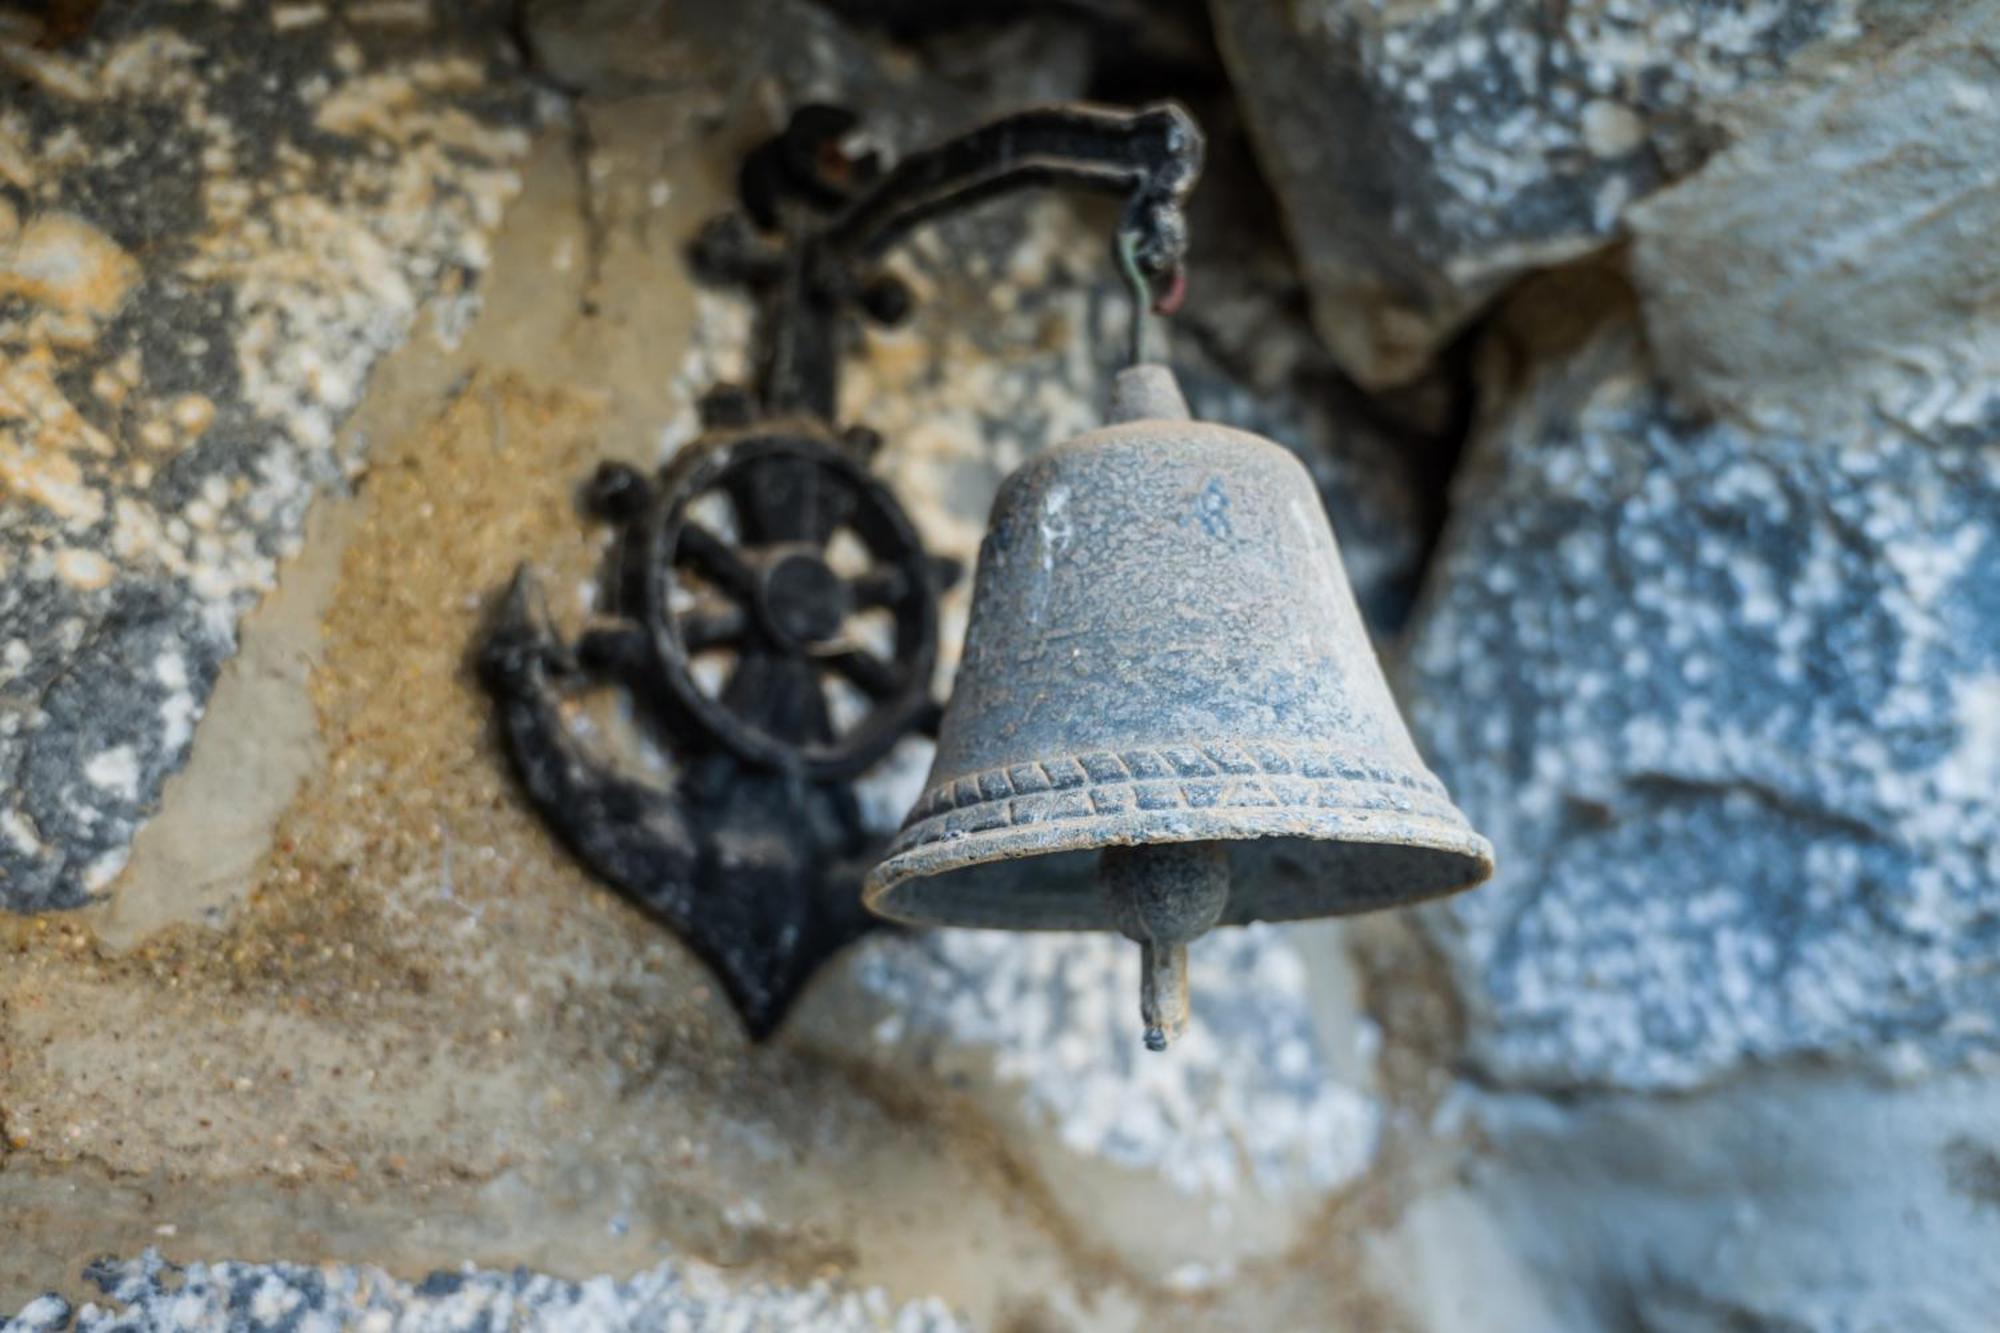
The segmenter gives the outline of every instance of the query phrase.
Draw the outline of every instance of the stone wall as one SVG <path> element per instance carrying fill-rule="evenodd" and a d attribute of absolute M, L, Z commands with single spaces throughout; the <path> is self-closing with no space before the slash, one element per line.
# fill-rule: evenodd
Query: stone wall
<path fill-rule="evenodd" d="M 0 1328 L 609 1327 L 1714 1331 L 1986 1330 L 2000 1307 L 2000 998 L 1991 961 L 2000 919 L 2000 271 L 1995 8 L 1987 3 L 1237 0 L 954 7 L 794 1 L 451 5 L 412 0 L 209 2 L 0 11 L 0 1319 Z M 1500 855 L 1494 882 L 1438 908 L 1215 935 L 1196 946 L 1194 1026 L 1164 1058 L 1136 1043 L 1133 950 L 1113 938 L 950 932 L 874 936 L 835 959 L 768 1044 L 750 1044 L 709 973 L 675 938 L 575 865 L 519 795 L 467 655 L 499 587 L 529 559 L 565 627 L 591 615 L 606 536 L 576 510 L 576 485 L 603 459 L 654 467 L 695 435 L 695 396 L 746 371 L 749 310 L 689 277 L 682 246 L 731 196 L 739 156 L 806 100 L 851 104 L 885 147 L 909 146 L 1026 102 L 1084 95 L 1188 98 L 1213 138 L 1175 361 L 1198 413 L 1279 438 L 1313 471 L 1422 748 Z M 877 464 L 936 551 L 972 560 L 995 485 L 1023 456 L 1094 424 L 1127 318 L 1098 210 L 1044 197 L 930 230 L 894 262 L 919 299 L 907 327 L 868 330 L 844 374 L 842 414 L 884 433 Z M 911 741 L 862 784 L 869 819 L 893 828 L 927 766 Z M 965 588 L 944 600 L 947 672 L 964 628 Z"/>

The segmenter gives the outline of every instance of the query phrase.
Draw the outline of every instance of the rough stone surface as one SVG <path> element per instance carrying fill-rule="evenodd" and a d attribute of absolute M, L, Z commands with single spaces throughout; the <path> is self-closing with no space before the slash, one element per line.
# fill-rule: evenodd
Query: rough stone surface
<path fill-rule="evenodd" d="M 1617 235 L 1628 205 L 1697 166 L 1727 135 L 1725 111 L 1734 95 L 1784 78 L 1821 79 L 1844 60 L 1858 67 L 1911 24 L 1910 7 L 1855 0 L 1716 0 L 1669 6 L 1623 0 L 1423 0 L 1408 4 L 1374 0 L 1213 0 L 1218 35 L 1314 292 L 1320 328 L 1342 361 L 1365 383 L 1388 384 L 1412 376 L 1503 284 L 1527 271 L 1600 248 Z"/>
<path fill-rule="evenodd" d="M 625 1280 L 568 1281 L 522 1270 L 439 1272 L 417 1282 L 400 1281 L 379 1269 L 285 1264 L 203 1263 L 172 1266 L 150 1251 L 134 1261 L 98 1261 L 88 1273 L 105 1298 L 75 1307 L 59 1296 L 40 1297 L 0 1324 L 0 1333 L 179 1333 L 224 1327 L 244 1333 L 313 1333 L 336 1330 L 475 1333 L 529 1327 L 605 1330 L 689 1330 L 724 1327 L 744 1333 L 789 1333 L 800 1328 L 835 1333 L 950 1333 L 967 1328 L 937 1301 L 892 1304 L 879 1290 L 854 1293 L 823 1282 L 797 1287 L 738 1282 L 711 1265 L 693 1262 L 667 1264 Z"/>
<path fill-rule="evenodd" d="M 1537 1096 L 1472 1096 L 1459 1108 L 1493 1150 L 1465 1173 L 1492 1226 L 1525 1260 L 1551 1305 L 1534 1323 L 1492 1325 L 1565 1332 L 1635 1328 L 1654 1333 L 1978 1333 L 1991 1328 L 2000 1297 L 2000 1089 L 1990 1070 L 1902 1085 L 1835 1071 L 1757 1073 L 1690 1097 L 1613 1095 L 1556 1103 Z"/>
<path fill-rule="evenodd" d="M 1243 1189 L 1320 1195 L 1358 1179 L 1374 1151 L 1376 1109 L 1370 1100 L 1337 1081 L 1312 1023 L 1307 953 L 1274 926 L 1220 932 L 1195 950 L 1191 981 L 1202 1002 L 1174 1062 L 1152 1059 L 1133 1038 L 1131 997 L 1137 981 L 1136 952 L 1117 936 L 951 931 L 876 948 L 856 965 L 861 984 L 888 1005 L 870 1038 L 883 1046 L 914 1044 L 990 1047 L 994 1079 L 1021 1084 L 1028 1109 L 1068 1150 L 1154 1173 L 1185 1193 L 1226 1195 Z"/>
<path fill-rule="evenodd" d="M 271 586 L 279 559 L 296 550 L 309 502 L 357 474 L 363 441 L 336 447 L 334 427 L 359 398 L 370 364 L 408 336 L 420 307 L 435 298 L 460 321 L 526 141 L 521 85 L 503 75 L 506 51 L 492 6 L 106 6 L 81 46 L 49 51 L 0 31 L 0 67 L 27 92 L 0 109 L 0 908 L 76 907 L 111 881 L 168 774 L 179 767 L 241 615 Z"/>
<path fill-rule="evenodd" d="M 2000 925 L 2000 557 L 2000 397 L 1844 439 L 1753 432 L 1695 414 L 1659 382 L 1627 326 L 1539 369 L 1476 445 L 1412 649 L 1413 723 L 1438 770 L 1498 851 L 1499 877 L 1446 909 L 1483 1071 L 1503 1083 L 1662 1089 L 1700 1084 L 1751 1060 L 1843 1051 L 1906 1069 L 1953 1064 L 2000 1044 L 2000 992 L 1990 962 Z"/>
<path fill-rule="evenodd" d="M 1992 56 L 2000 37 L 2000 10 L 1985 4 L 1954 15 L 1949 6 L 1923 35 L 1846 80 L 1795 98 L 1684 184 L 1658 194 L 1632 211 L 1635 276 L 1643 294 L 1648 335 L 1665 375 L 1711 410 L 1782 430 L 1843 431 L 1857 418 L 1881 416 L 1923 432 L 1931 421 L 1973 424 L 2000 366 L 2000 264 L 1994 263 L 1992 238 L 2000 229 L 2000 102 Z"/>
<path fill-rule="evenodd" d="M 851 994 L 826 996 L 801 1033 L 917 1081 L 959 1087 L 982 1108 L 1084 1234 L 1104 1239 L 1136 1266 L 1181 1290 L 1209 1289 L 1234 1279 L 1243 1265 L 1281 1254 L 1296 1244 L 1326 1203 L 1360 1180 L 1377 1155 L 1383 1111 L 1372 1082 L 1373 1027 L 1328 1017 L 1353 1012 L 1337 931 L 1254 927 L 1215 933 L 1192 949 L 1193 1017 L 1167 1061 L 1142 1048 L 1136 1017 L 1137 956 L 1131 944 L 1115 936 L 949 930 L 874 942 L 857 952 L 842 981 Z"/>
<path fill-rule="evenodd" d="M 521 29 L 539 72 L 566 89 L 614 97 L 653 93 L 700 97 L 712 95 L 730 80 L 742 80 L 772 44 L 760 41 L 759 23 L 782 12 L 769 0 L 748 0 L 742 5 L 677 3 L 672 0 L 525 0 L 520 7 Z"/>

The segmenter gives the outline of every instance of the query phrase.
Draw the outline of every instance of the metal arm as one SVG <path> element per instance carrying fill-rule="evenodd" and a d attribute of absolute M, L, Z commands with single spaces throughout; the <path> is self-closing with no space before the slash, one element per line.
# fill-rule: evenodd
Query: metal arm
<path fill-rule="evenodd" d="M 904 158 L 893 170 L 852 196 L 829 221 L 801 231 L 782 249 L 749 234 L 741 217 L 711 225 L 696 247 L 701 267 L 762 289 L 766 294 L 756 394 L 766 414 L 806 412 L 831 420 L 835 411 L 840 319 L 857 301 L 878 315 L 907 304 L 898 284 L 879 271 L 880 260 L 921 225 L 1017 190 L 1034 187 L 1071 187 L 1123 195 L 1128 199 L 1113 250 L 1142 307 L 1155 306 L 1154 291 L 1177 295 L 1187 246 L 1184 204 L 1202 165 L 1204 138 L 1190 115 L 1177 104 L 1163 103 L 1130 111 L 1085 105 L 1051 106 L 1014 114 Z M 814 147 L 839 155 L 826 127 L 852 122 L 821 115 L 795 122 L 784 137 L 822 141 L 788 143 L 787 161 L 815 160 Z M 823 207 L 827 196 L 840 197 L 838 180 L 799 181 L 794 192 L 806 203 Z"/>
<path fill-rule="evenodd" d="M 1149 277 L 1165 277 L 1184 259 L 1187 237 L 1180 210 L 1201 168 L 1204 138 L 1186 110 L 1169 102 L 1130 112 L 1084 105 L 1039 108 L 1010 116 L 908 157 L 809 242 L 826 262 L 838 264 L 877 260 L 926 221 L 1018 189 L 1036 186 L 1072 186 L 1128 195 L 1131 201 L 1122 229 L 1137 235 L 1136 255 Z"/>

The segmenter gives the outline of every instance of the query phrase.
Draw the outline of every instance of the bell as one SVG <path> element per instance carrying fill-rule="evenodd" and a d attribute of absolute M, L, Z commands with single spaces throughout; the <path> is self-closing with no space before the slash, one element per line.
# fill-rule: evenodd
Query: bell
<path fill-rule="evenodd" d="M 1418 755 L 1371 648 L 1318 493 L 1302 463 L 1280 445 L 1236 429 L 1193 420 L 1170 370 L 1150 363 L 1120 373 L 1108 424 L 1023 464 L 999 490 L 980 555 L 965 650 L 925 791 L 864 888 L 869 908 L 902 922 L 1016 929 L 1118 930 L 1141 945 L 1145 1044 L 1158 1051 L 1187 1022 L 1187 943 L 1214 926 L 1352 913 L 1416 902 L 1473 886 L 1492 873 L 1492 854 Z"/>

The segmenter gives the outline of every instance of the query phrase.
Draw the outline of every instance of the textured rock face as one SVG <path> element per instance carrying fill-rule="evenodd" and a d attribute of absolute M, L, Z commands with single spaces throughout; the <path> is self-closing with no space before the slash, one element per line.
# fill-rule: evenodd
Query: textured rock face
<path fill-rule="evenodd" d="M 2000 12 L 1988 4 L 1938 18 L 1928 30 L 1889 57 L 1781 108 L 1767 132 L 1750 134 L 1691 179 L 1633 209 L 1634 270 L 1645 299 L 1646 328 L 1665 375 L 1713 410 L 1780 430 L 1844 431 L 1855 417 L 1875 414 L 1920 433 L 1938 422 L 1971 426 L 1986 407 L 2000 354 L 2000 272 L 1990 240 L 2000 226 L 2000 127 L 1991 55 L 2000 34 Z"/>
<path fill-rule="evenodd" d="M 1614 1094 L 1557 1104 L 1529 1095 L 1492 1098 L 1481 1107 L 1482 1128 L 1502 1150 L 1468 1169 L 1474 1187 L 1493 1208 L 1493 1221 L 1554 1296 L 1549 1315 L 1523 1327 L 1729 1333 L 1978 1333 L 1991 1327 L 2000 1287 L 2000 1159 L 1993 1128 L 2000 1120 L 2000 1088 L 1990 1076 L 1954 1075 L 1903 1086 L 1835 1072 L 1795 1070 L 1748 1075 L 1706 1095 L 1681 1100 Z"/>
<path fill-rule="evenodd" d="M 747 1333 L 777 1333 L 806 1328 L 833 1333 L 953 1333 L 966 1327 L 935 1302 L 891 1303 L 878 1291 L 847 1293 L 822 1282 L 796 1288 L 736 1283 L 708 1264 L 666 1265 L 624 1281 L 569 1282 L 524 1272 L 439 1272 L 417 1283 L 399 1281 L 378 1269 L 223 1263 L 174 1266 L 149 1253 L 136 1261 L 95 1263 L 90 1274 L 106 1300 L 75 1307 L 54 1295 L 33 1302 L 3 1326 L 11 1333 L 118 1333 L 122 1330 L 220 1328 L 250 1331 L 353 1328 L 368 1330 L 499 1330 L 533 1326 L 629 1330 L 725 1327 Z"/>
<path fill-rule="evenodd" d="M 1414 722 L 1442 774 L 1499 851 L 1500 877 L 1450 910 L 1483 1066 L 1504 1082 L 1660 1088 L 1695 1085 L 1751 1059 L 1886 1048 L 1900 1060 L 1953 1062 L 1995 1044 L 1999 995 L 1986 960 L 2000 922 L 2000 809 L 1994 804 L 2000 741 L 2000 399 L 1963 422 L 1939 419 L 1844 440 L 1754 433 L 1694 415 L 1653 376 L 1630 329 L 1607 334 L 1537 376 L 1479 444 L 1413 647 Z"/>
<path fill-rule="evenodd" d="M 1987 1328 L 2000 1283 L 1991 1228 L 1993 1071 L 2000 1005 L 1991 967 L 2000 902 L 2000 398 L 1992 391 L 1990 6 L 1902 10 L 1841 55 L 1839 33 L 1726 111 L 1731 144 L 1623 214 L 1636 239 L 1629 254 L 1530 285 L 1499 308 L 1483 339 L 1481 407 L 1409 646 L 1406 681 L 1418 740 L 1498 853 L 1499 878 L 1429 918 L 1457 978 L 1478 1085 L 1454 1103 L 1483 1146 L 1466 1174 L 1471 1207 L 1514 1246 L 1550 1303 L 1549 1327 L 1810 1332 Z"/>
<path fill-rule="evenodd" d="M 802 1023 L 802 1036 L 870 1061 L 920 1086 L 941 1083 L 967 1091 L 1078 1229 L 1140 1271 L 1181 1291 L 1211 1290 L 1298 1244 L 1327 1203 L 1361 1180 L 1377 1155 L 1384 1111 L 1371 1068 L 1371 1024 L 1341 1020 L 1357 1003 L 1337 932 L 1261 927 L 1218 933 L 1193 950 L 1192 982 L 1200 1001 L 1172 1061 L 1154 1060 L 1136 1039 L 1137 952 L 1118 936 L 955 931 L 869 943 L 844 970 L 841 996 L 827 996 Z"/>
<path fill-rule="evenodd" d="M 486 239 L 515 183 L 508 165 L 524 151 L 524 96 L 513 81 L 495 81 L 503 49 L 496 16 L 478 7 L 356 7 L 352 14 L 298 5 L 153 9 L 108 5 L 88 40 L 72 52 L 43 50 L 0 34 L 0 66 L 29 91 L 0 110 L 0 908 L 75 907 L 113 878 L 166 776 L 180 765 L 240 616 L 272 583 L 279 560 L 296 549 L 309 501 L 351 476 L 361 460 L 334 447 L 333 427 L 358 400 L 370 363 L 406 338 L 423 303 L 440 296 L 446 329 L 487 260 Z"/>
<path fill-rule="evenodd" d="M 1863 55 L 1896 36 L 1910 16 L 1894 6 L 1839 0 L 1712 0 L 1697 4 L 1458 0 L 1395 4 L 1366 0 L 1213 0 L 1215 26 L 1316 298 L 1320 329 L 1345 365 L 1366 383 L 1393 383 L 1414 374 L 1502 286 L 1522 273 L 1600 248 L 1617 235 L 1628 205 L 1697 166 L 1724 136 L 1729 98 L 1797 70 L 1800 78 L 1830 78 L 1824 64 Z"/>
<path fill-rule="evenodd" d="M 1374 1150 L 1376 1107 L 1332 1070 L 1312 1021 L 1307 956 L 1330 952 L 1324 933 L 1304 948 L 1273 927 L 1224 932 L 1201 951 L 1192 978 L 1205 1000 L 1177 1063 L 1152 1060 L 1129 1038 L 1136 963 L 1127 942 L 1111 936 L 1018 935 L 967 931 L 941 933 L 918 944 L 879 947 L 857 967 L 861 984 L 888 1004 L 871 1038 L 881 1045 L 931 1046 L 926 1058 L 938 1059 L 940 1036 L 959 1048 L 991 1047 L 996 1080 L 1023 1084 L 1025 1112 L 1078 1154 L 1159 1174 L 1184 1194 L 1227 1195 L 1246 1188 L 1316 1197 L 1358 1179 Z M 927 962 L 897 956 L 913 948 L 933 955 Z"/>
<path fill-rule="evenodd" d="M 1468 1053 L 1479 1079 L 1454 1105 L 1482 1144 L 1465 1175 L 1473 1208 L 1527 1266 L 1551 1311 L 1536 1327 L 1849 1333 L 1882 1329 L 1984 1330 L 2000 1287 L 1992 1225 L 1994 1058 L 2000 1011 L 1990 963 L 2000 919 L 2000 603 L 2000 403 L 1943 394 L 1894 422 L 1870 412 L 1869 385 L 1819 408 L 1822 432 L 1764 428 L 1705 414 L 1667 382 L 1627 314 L 1575 343 L 1516 344 L 1525 378 L 1509 384 L 1500 354 L 1488 368 L 1497 409 L 1477 435 L 1408 658 L 1413 724 L 1426 751 L 1498 851 L 1497 880 L 1432 916 L 1468 1011 Z M 1506 320 L 1549 327 L 1548 301 Z M 1749 398 L 1743 417 L 1770 420 L 1766 398 Z M 1616 309 L 1556 292 L 1556 306 Z"/>

